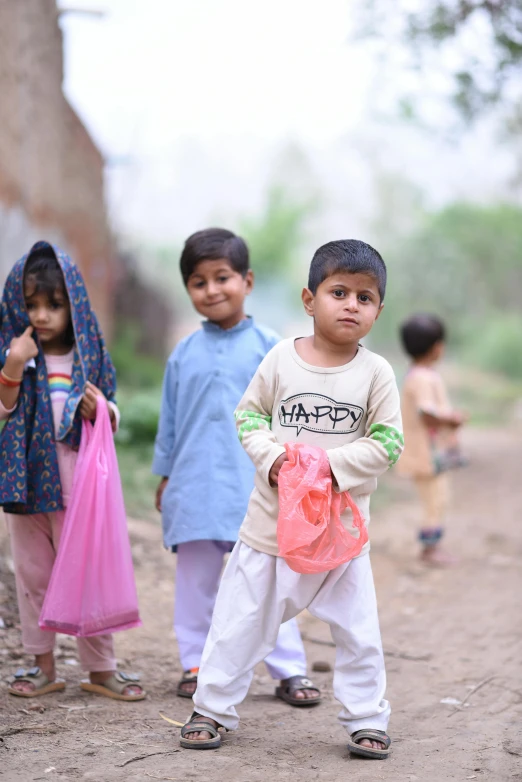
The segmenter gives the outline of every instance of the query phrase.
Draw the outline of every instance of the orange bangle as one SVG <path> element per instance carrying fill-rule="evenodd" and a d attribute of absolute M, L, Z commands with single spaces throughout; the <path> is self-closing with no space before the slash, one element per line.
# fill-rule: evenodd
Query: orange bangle
<path fill-rule="evenodd" d="M 5 379 L 11 382 L 16 383 L 21 383 L 23 380 L 23 376 L 20 378 L 13 378 L 5 373 L 5 371 L 2 367 L 1 373 Z"/>
<path fill-rule="evenodd" d="M 0 372 L 0 383 L 5 386 L 11 388 L 16 388 L 20 387 L 22 380 L 16 380 L 12 379 L 5 375 L 3 368 Z"/>

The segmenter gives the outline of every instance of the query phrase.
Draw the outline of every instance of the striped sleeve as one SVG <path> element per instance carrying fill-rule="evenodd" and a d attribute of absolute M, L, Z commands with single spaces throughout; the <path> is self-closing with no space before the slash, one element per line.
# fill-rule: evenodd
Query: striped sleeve
<path fill-rule="evenodd" d="M 383 360 L 374 377 L 369 394 L 367 419 L 365 435 L 353 442 L 327 451 L 332 473 L 341 492 L 354 489 L 358 486 L 378 477 L 397 462 L 402 452 L 404 445 L 399 393 L 393 371 L 389 364 Z"/>

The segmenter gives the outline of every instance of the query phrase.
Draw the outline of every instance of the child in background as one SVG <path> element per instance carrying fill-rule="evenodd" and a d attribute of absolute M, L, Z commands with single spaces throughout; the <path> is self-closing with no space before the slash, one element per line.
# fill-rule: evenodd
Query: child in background
<path fill-rule="evenodd" d="M 55 633 L 40 630 L 38 622 L 56 555 L 71 491 L 81 432 L 81 418 L 95 420 L 97 396 L 107 399 L 113 428 L 117 428 L 119 413 L 114 401 L 115 373 L 79 270 L 66 255 L 46 242 L 37 242 L 28 254 L 15 264 L 5 283 L 1 308 L 0 351 L 0 419 L 6 422 L 1 434 L 0 503 L 4 508 L 10 535 L 24 650 L 35 657 L 35 666 L 26 671 L 18 670 L 9 691 L 13 696 L 32 697 L 64 689 L 65 682 L 56 678 L 54 655 Z M 82 689 L 122 700 L 141 700 L 146 696 L 135 675 L 117 671 L 111 634 L 77 639 L 80 661 L 90 680 L 81 683 Z"/>
<path fill-rule="evenodd" d="M 174 626 L 184 673 L 176 688 L 178 696 L 191 698 L 196 688 L 200 660 L 209 630 L 225 554 L 232 550 L 246 509 L 253 482 L 254 468 L 237 441 L 233 412 L 262 359 L 279 340 L 277 335 L 245 315 L 244 303 L 254 284 L 247 246 L 241 238 L 224 229 L 212 228 L 194 234 L 187 240 L 180 259 L 181 274 L 194 308 L 205 318 L 200 329 L 179 343 L 168 360 L 165 374 L 160 418 L 152 471 L 162 477 L 156 494 L 156 507 L 162 514 L 164 545 L 177 553 Z M 281 681 L 275 694 L 294 706 L 317 704 L 321 693 L 306 676 L 306 658 L 297 623 L 294 619 L 281 626 L 275 648 L 265 660 L 270 676 Z"/>
<path fill-rule="evenodd" d="M 413 478 L 423 506 L 424 521 L 419 533 L 419 540 L 421 544 L 421 560 L 426 564 L 434 566 L 453 565 L 456 561 L 441 545 L 449 499 L 448 470 L 464 465 L 456 434 L 465 420 L 464 414 L 451 408 L 444 382 L 436 368 L 443 355 L 445 339 L 445 326 L 439 318 L 426 314 L 419 314 L 411 317 L 402 324 L 400 332 L 403 346 L 412 361 L 402 389 L 402 411 L 406 447 L 400 466 L 400 473 Z"/>
<path fill-rule="evenodd" d="M 352 753 L 371 758 L 383 758 L 389 754 L 390 740 L 386 732 L 391 707 L 385 699 L 386 679 L 368 542 L 358 556 L 328 572 L 302 574 L 292 570 L 278 552 L 277 537 L 279 469 L 287 459 L 284 443 L 293 442 L 319 446 L 327 453 L 334 485 L 339 492 L 349 491 L 368 525 L 370 496 L 377 486 L 377 477 L 397 461 L 402 447 L 400 400 L 391 365 L 359 343 L 370 331 L 382 310 L 386 283 L 386 269 L 380 254 L 362 241 L 332 241 L 317 250 L 311 264 L 308 283 L 302 294 L 305 310 L 314 320 L 314 336 L 283 340 L 262 361 L 235 413 L 241 443 L 256 466 L 255 485 L 243 524 L 221 582 L 208 639 L 204 650 L 194 702 L 196 711 L 181 731 L 181 746 L 192 749 L 213 748 L 220 746 L 219 726 L 234 730 L 238 724 L 237 706 L 246 696 L 255 665 L 274 649 L 279 625 L 306 609 L 329 624 L 337 649 L 333 684 L 335 697 L 343 706 L 338 718 L 350 736 L 348 746 Z M 349 509 L 340 516 L 345 528 L 355 537 L 359 536 Z"/>

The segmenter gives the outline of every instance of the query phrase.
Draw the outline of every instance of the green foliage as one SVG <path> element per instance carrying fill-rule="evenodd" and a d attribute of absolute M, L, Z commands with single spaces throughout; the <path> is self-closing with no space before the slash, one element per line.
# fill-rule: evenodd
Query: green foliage
<path fill-rule="evenodd" d="M 264 210 L 259 217 L 245 217 L 240 221 L 239 232 L 246 240 L 250 250 L 252 266 L 259 277 L 266 278 L 289 270 L 301 246 L 304 236 L 304 226 L 306 221 L 316 208 L 316 202 L 314 198 L 299 200 L 294 197 L 282 186 L 275 184 L 269 190 Z"/>
<path fill-rule="evenodd" d="M 139 324 L 118 324 L 116 337 L 110 347 L 111 356 L 116 369 L 118 385 L 139 389 L 154 387 L 161 384 L 164 370 L 164 363 L 156 357 L 140 353 L 137 349 Z"/>
<path fill-rule="evenodd" d="M 119 405 L 121 413 L 121 426 L 116 438 L 120 444 L 128 446 L 136 446 L 149 445 L 153 443 L 156 435 L 158 424 L 161 399 L 161 388 L 157 387 L 145 392 L 134 392 L 127 390 L 122 392 L 119 398 Z"/>
<path fill-rule="evenodd" d="M 152 446 L 128 447 L 117 443 L 117 452 L 122 485 L 127 513 L 132 517 L 154 521 L 159 521 L 159 513 L 154 509 L 155 491 L 160 479 L 151 473 L 153 450 Z"/>
<path fill-rule="evenodd" d="M 389 347 L 397 345 L 397 331 L 399 323 L 414 311 L 435 312 L 447 322 L 451 344 L 457 347 L 475 363 L 514 377 L 522 377 L 522 319 L 520 315 L 520 301 L 522 290 L 522 208 L 507 203 L 488 207 L 465 203 L 458 203 L 423 217 L 418 228 L 391 241 L 385 254 L 389 271 L 389 284 L 383 313 L 372 335 L 373 340 Z"/>
<path fill-rule="evenodd" d="M 360 19 L 359 35 L 365 37 L 371 35 L 389 39 L 389 30 L 401 30 L 396 36 L 395 44 L 402 45 L 412 54 L 412 66 L 421 69 L 425 61 L 444 46 L 452 52 L 451 60 L 459 63 L 453 74 L 455 84 L 453 100 L 463 118 L 468 121 L 481 114 L 491 105 L 514 102 L 512 86 L 518 77 L 522 63 L 522 3 L 518 0 L 427 0 L 418 5 L 418 10 L 412 11 L 410 1 L 402 0 L 392 3 L 387 0 L 359 0 Z M 478 45 L 470 46 L 470 36 L 476 35 Z"/>
<path fill-rule="evenodd" d="M 469 354 L 476 364 L 488 371 L 499 372 L 513 379 L 522 379 L 522 316 L 514 313 L 506 315 L 498 315 L 488 323 L 486 328 L 481 329 L 479 338 L 470 339 Z"/>

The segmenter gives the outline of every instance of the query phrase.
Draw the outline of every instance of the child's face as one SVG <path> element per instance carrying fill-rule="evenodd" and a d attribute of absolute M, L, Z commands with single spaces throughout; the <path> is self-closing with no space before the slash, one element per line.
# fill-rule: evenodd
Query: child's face
<path fill-rule="evenodd" d="M 24 285 L 25 304 L 31 325 L 34 329 L 44 350 L 62 347 L 65 343 L 65 337 L 70 321 L 70 307 L 67 295 L 59 288 L 54 291 L 52 299 L 44 292 L 37 293 L 35 284 L 29 276 Z"/>
<path fill-rule="evenodd" d="M 187 289 L 195 309 L 206 318 L 226 329 L 232 327 L 244 319 L 244 300 L 253 288 L 253 275 L 250 269 L 244 277 L 233 269 L 225 258 L 217 260 L 205 260 L 198 263 L 193 273 L 187 281 Z"/>
<path fill-rule="evenodd" d="M 304 289 L 302 297 L 306 312 L 314 318 L 314 330 L 333 345 L 338 346 L 356 344 L 368 333 L 379 316 L 382 309 L 377 283 L 372 276 L 362 273 L 339 272 L 328 277 L 318 286 L 315 296 L 308 289 Z"/>

